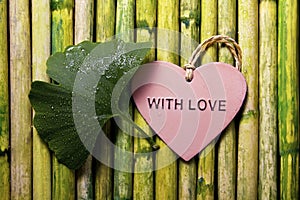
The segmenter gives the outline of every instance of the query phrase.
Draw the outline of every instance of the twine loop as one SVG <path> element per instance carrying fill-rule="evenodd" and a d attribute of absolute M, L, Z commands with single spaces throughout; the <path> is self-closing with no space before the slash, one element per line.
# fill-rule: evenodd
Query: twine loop
<path fill-rule="evenodd" d="M 217 35 L 209 38 L 202 42 L 194 51 L 189 59 L 189 62 L 182 67 L 185 69 L 186 73 L 185 77 L 187 81 L 191 81 L 193 77 L 193 70 L 196 69 L 195 64 L 200 57 L 201 59 L 207 49 L 211 46 L 216 43 L 223 43 L 228 49 L 231 53 L 235 60 L 235 66 L 239 71 L 241 70 L 242 62 L 242 52 L 240 47 L 236 42 L 236 41 L 228 36 L 224 35 Z"/>

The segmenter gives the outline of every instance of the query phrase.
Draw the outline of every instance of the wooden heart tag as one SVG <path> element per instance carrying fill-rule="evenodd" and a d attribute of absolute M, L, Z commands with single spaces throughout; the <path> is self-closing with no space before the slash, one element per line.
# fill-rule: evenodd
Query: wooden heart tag
<path fill-rule="evenodd" d="M 199 48 L 197 53 L 193 54 L 191 60 L 185 69 L 171 63 L 162 61 L 157 61 L 141 66 L 132 79 L 132 84 L 133 98 L 138 109 L 146 121 L 162 140 L 175 152 L 186 161 L 188 161 L 207 146 L 211 142 L 216 139 L 236 115 L 242 105 L 246 92 L 246 82 L 239 70 L 241 61 L 238 57 L 238 67 L 237 68 L 225 63 L 215 62 L 206 64 L 194 69 L 193 64 L 195 60 L 203 50 L 203 44 L 207 44 L 207 41 L 202 44 L 202 48 Z M 218 36 L 223 39 L 225 36 Z M 209 45 L 204 48 L 208 48 Z"/>

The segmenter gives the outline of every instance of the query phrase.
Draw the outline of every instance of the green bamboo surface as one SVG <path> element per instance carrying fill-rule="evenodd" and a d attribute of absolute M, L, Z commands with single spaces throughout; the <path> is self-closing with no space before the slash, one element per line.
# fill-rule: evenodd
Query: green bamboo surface
<path fill-rule="evenodd" d="M 96 34 L 95 32 L 97 42 L 103 42 L 114 35 L 115 27 L 115 0 L 96 0 L 96 6 L 97 6 L 95 19 L 96 21 Z M 105 165 L 98 161 L 94 161 L 96 162 L 95 177 L 95 184 L 94 188 L 95 192 L 95 199 L 112 199 L 113 193 L 113 170 L 109 167 Z M 103 129 L 109 138 L 112 135 L 110 123 L 107 123 Z M 109 147 L 102 147 L 106 152 L 107 157 L 110 158 L 113 153 L 109 151 Z M 113 158 L 109 161 L 112 162 Z"/>
<path fill-rule="evenodd" d="M 9 79 L 8 72 L 9 68 L 8 61 L 8 48 L 7 27 L 8 23 L 7 21 L 8 17 L 7 8 L 7 0 L 3 1 L 0 1 L 0 45 L 1 43 L 0 50 L 0 79 L 1 83 L 0 88 L 0 193 L 3 199 L 4 200 L 8 200 L 10 197 L 10 172 L 8 159 L 9 139 Z"/>
<path fill-rule="evenodd" d="M 184 0 L 180 2 L 180 24 L 181 32 L 184 36 L 192 39 L 199 42 L 199 38 L 200 34 L 199 35 L 200 9 L 200 2 L 197 0 Z M 196 199 L 197 168 L 196 164 L 196 157 L 187 162 L 181 159 L 179 160 L 178 169 L 179 167 L 178 176 L 178 199 Z M 190 56 L 196 47 L 191 47 L 185 40 L 181 40 L 180 46 L 181 52 L 187 52 Z M 188 62 L 187 58 L 185 59 L 181 56 L 180 65 L 183 66 Z"/>
<path fill-rule="evenodd" d="M 259 120 L 259 128 L 260 132 L 259 139 L 259 176 L 258 199 L 277 199 L 277 145 L 277 5 L 276 1 L 260 1 L 259 10 L 259 64 L 259 111 L 260 115 Z"/>
<path fill-rule="evenodd" d="M 131 41 L 132 43 L 134 40 L 134 34 L 127 31 L 134 29 L 135 0 L 118 0 L 116 7 L 116 34 L 121 34 L 120 38 L 127 42 Z M 133 177 L 132 173 L 119 171 L 120 170 L 114 170 L 114 199 L 131 199 L 133 195 L 132 189 L 133 187 Z M 115 145 L 124 151 L 133 152 L 133 139 L 131 135 L 124 131 L 133 131 L 129 127 L 128 130 L 122 130 L 118 129 L 116 135 L 116 140 Z M 126 157 L 121 155 L 123 154 L 115 150 L 114 164 L 120 166 L 125 165 L 129 166 L 133 166 L 133 160 L 131 156 Z M 132 108 L 132 104 L 128 107 Z M 132 112 L 129 113 L 132 115 Z"/>
<path fill-rule="evenodd" d="M 138 0 L 49 0 L 33 1 L 0 0 L 0 173 L 0 199 L 114 199 L 294 199 L 299 199 L 299 56 L 299 31 L 298 2 L 294 0 L 262 0 L 258 1 L 242 0 L 197 1 L 193 0 L 152 0 L 148 1 Z M 157 27 L 179 31 L 188 37 L 202 41 L 213 35 L 224 34 L 236 39 L 242 48 L 243 56 L 242 72 L 247 80 L 248 90 L 246 99 L 240 113 L 222 134 L 216 148 L 212 145 L 207 148 L 204 153 L 187 163 L 179 160 L 162 169 L 153 172 L 136 174 L 119 172 L 90 157 L 85 165 L 75 173 L 56 161 L 54 155 L 52 161 L 48 148 L 40 139 L 32 124 L 32 111 L 28 99 L 31 80 L 48 81 L 45 62 L 51 53 L 64 50 L 66 46 L 83 40 L 104 41 L 117 33 L 123 32 L 129 29 L 140 28 L 134 36 L 122 37 L 127 41 L 154 41 L 157 45 L 178 52 L 174 53 L 152 48 L 148 56 L 148 60 L 163 60 L 182 65 L 187 61 L 182 58 L 179 63 L 179 50 L 187 54 L 186 44 L 170 32 L 166 35 L 164 31 L 153 32 L 151 27 Z M 135 169 L 158 166 L 163 162 L 174 159 L 175 155 L 158 137 L 155 142 L 165 151 L 159 151 L 156 157 L 148 160 L 136 157 L 132 163 Z M 204 56 L 202 62 L 218 61 L 233 64 L 232 56 L 225 47 L 214 45 Z M 153 151 L 144 139 L 130 137 L 129 149 L 134 152 Z M 150 133 L 149 128 L 135 108 L 132 119 Z M 110 138 L 115 128 L 108 125 L 103 128 Z M 112 151 L 106 153 L 113 160 Z M 124 139 L 124 145 L 129 143 Z"/>
<path fill-rule="evenodd" d="M 299 29 L 298 25 L 299 19 L 299 10 L 297 10 L 298 1 L 292 0 L 285 1 L 279 0 L 278 15 L 278 120 L 279 142 L 280 164 L 280 199 L 299 199 L 299 77 L 299 42 L 298 44 L 299 36 Z"/>
<path fill-rule="evenodd" d="M 106 40 L 108 38 L 113 36 L 115 32 L 115 13 L 116 13 L 115 9 L 116 5 L 114 0 L 96 0 L 97 9 L 96 10 L 96 18 L 95 16 L 96 22 L 96 41 L 102 42 Z"/>
<path fill-rule="evenodd" d="M 154 172 L 153 174 L 154 165 L 153 160 L 154 162 L 154 157 L 147 156 L 143 156 L 137 157 L 136 155 L 135 159 L 134 168 L 137 172 L 137 170 L 142 170 L 147 172 L 141 173 L 135 173 L 134 175 L 133 188 L 133 199 L 143 199 L 145 200 L 150 199 L 148 200 L 154 199 Z M 152 147 L 146 139 L 136 138 L 134 140 L 134 152 L 137 153 L 145 153 L 147 152 L 151 153 L 153 149 L 152 148 Z M 135 109 L 134 116 L 134 121 L 141 127 L 150 135 L 151 131 L 150 127 L 147 124 L 143 118 L 140 114 L 137 109 Z"/>
<path fill-rule="evenodd" d="M 135 159 L 134 166 L 135 171 L 140 170 L 147 171 L 144 173 L 135 173 L 133 179 L 133 199 L 139 199 L 150 200 L 154 199 L 154 175 L 153 171 L 154 167 L 154 157 L 143 156 L 137 157 L 136 155 Z M 155 37 L 156 35 L 153 29 L 156 25 L 156 12 L 157 4 L 155 0 L 146 1 L 140 0 L 136 0 L 136 25 L 138 29 L 136 32 L 136 42 L 141 42 L 152 41 L 155 45 Z M 152 147 L 146 139 L 135 137 L 134 140 L 134 153 L 139 153 L 152 152 Z M 137 124 L 145 130 L 146 130 L 149 135 L 153 134 L 150 128 L 145 121 L 142 116 L 138 111 L 136 107 L 134 110 L 134 120 L 136 124 Z M 147 55 L 146 62 L 149 62 L 155 60 L 155 50 L 153 47 Z"/>
<path fill-rule="evenodd" d="M 200 153 L 198 165 L 198 170 L 197 193 L 197 200 L 201 200 L 202 199 L 207 200 L 214 199 L 214 193 L 216 189 L 215 178 L 215 147 L 214 149 L 215 142 L 213 142 L 209 145 Z M 201 3 L 201 18 L 206 20 L 201 20 L 200 29 L 200 40 L 203 41 L 208 38 L 212 36 L 217 34 L 217 23 L 218 19 L 217 17 L 218 9 L 217 7 L 218 5 L 216 0 L 203 0 Z M 208 49 L 202 59 L 202 64 L 217 61 L 217 50 L 216 45 L 214 45 Z"/>
<path fill-rule="evenodd" d="M 258 181 L 258 120 L 259 116 L 258 109 L 258 1 L 246 0 L 238 0 L 238 41 L 243 52 L 243 63 L 242 72 L 247 82 L 247 96 L 245 100 L 241 115 L 241 119 L 238 126 L 239 127 L 238 140 L 237 189 L 237 199 L 257 199 Z"/>
<path fill-rule="evenodd" d="M 231 199 L 235 199 L 236 189 L 236 151 L 236 138 L 237 140 L 236 134 L 235 123 L 233 120 L 228 126 L 222 133 L 217 151 L 218 159 L 217 177 L 218 187 L 217 191 L 218 199 L 224 200 Z M 230 37 L 234 39 L 236 38 L 236 0 L 218 0 L 218 34 L 228 35 Z M 218 54 L 218 58 L 219 62 L 227 63 L 233 65 L 234 65 L 232 56 L 226 47 L 219 45 Z"/>
<path fill-rule="evenodd" d="M 156 171 L 155 174 L 155 199 L 167 199 L 171 200 L 176 199 L 177 193 L 177 170 L 178 170 L 176 162 L 171 162 L 171 164 Z M 178 7 L 179 5 L 179 1 L 167 0 L 158 0 L 157 19 L 157 25 L 158 29 L 162 29 L 167 29 L 175 31 L 179 31 L 179 23 L 178 25 L 179 13 Z M 176 51 L 179 47 L 179 39 L 176 35 L 171 33 L 167 35 L 162 32 L 158 30 L 157 34 L 157 43 L 163 46 L 167 46 L 169 50 L 174 50 Z M 163 141 L 157 138 L 156 142 L 160 147 L 160 149 L 156 155 L 156 164 L 158 167 L 160 163 L 168 162 L 174 159 L 175 155 L 174 152 L 170 150 Z M 178 53 L 172 53 L 158 49 L 157 52 L 157 60 L 162 60 L 174 63 L 179 65 L 179 60 Z"/>
<path fill-rule="evenodd" d="M 95 188 L 94 186 L 95 194 L 95 199 L 101 199 L 99 200 L 106 199 L 112 199 L 113 195 L 113 170 L 109 167 L 105 165 L 100 162 L 95 160 L 96 164 L 95 175 Z M 111 132 L 111 125 L 109 121 L 103 128 L 104 133 L 106 133 L 108 137 L 110 136 Z M 104 147 L 100 147 L 106 152 L 107 157 L 110 158 L 112 154 L 107 147 L 108 146 L 102 146 Z M 113 159 L 113 158 L 109 159 L 112 163 Z"/>
<path fill-rule="evenodd" d="M 92 40 L 93 34 L 93 27 L 94 5 L 94 0 L 75 0 L 75 36 L 74 34 L 75 41 L 75 45 L 85 40 Z M 93 184 L 92 163 L 92 156 L 89 156 L 84 164 L 76 173 L 77 199 L 85 200 L 94 199 L 94 188 Z"/>
<path fill-rule="evenodd" d="M 10 136 L 11 158 L 10 162 L 11 176 L 11 199 L 31 199 L 32 187 L 32 156 L 31 123 L 31 106 L 28 98 L 28 94 L 30 90 L 31 78 L 31 71 L 30 28 L 29 1 L 21 1 L 13 0 L 9 2 L 9 13 L 10 53 L 10 107 L 11 117 Z"/>
<path fill-rule="evenodd" d="M 153 46 L 156 44 L 156 31 L 152 28 L 157 26 L 157 17 L 156 19 L 157 12 L 157 1 L 155 0 L 144 1 L 142 0 L 136 0 L 136 20 L 135 18 L 136 24 L 136 28 L 139 28 L 136 32 L 136 42 L 145 42 L 149 41 L 153 42 Z M 155 50 L 154 48 L 150 50 L 150 51 L 147 55 L 147 60 L 151 61 L 155 59 Z"/>
<path fill-rule="evenodd" d="M 8 155 L 7 155 L 3 153 L 2 154 L 0 158 L 0 176 L 1 180 L 0 185 L 0 189 L 1 195 L 4 195 L 1 198 L 4 200 L 9 200 L 10 198 L 10 181 L 9 183 L 10 177 L 10 171 L 8 159 Z"/>
<path fill-rule="evenodd" d="M 57 51 L 62 51 L 69 45 L 73 44 L 73 14 L 74 2 L 71 0 L 51 0 L 52 22 L 52 53 L 59 52 Z M 58 162 L 55 156 L 53 156 L 52 171 L 52 199 L 75 199 L 76 194 L 75 193 L 75 172 L 69 169 L 64 165 Z"/>
<path fill-rule="evenodd" d="M 50 54 L 50 48 L 51 50 L 50 41 L 50 35 L 51 31 L 50 28 L 51 24 L 50 19 L 50 0 L 33 0 L 32 3 L 32 81 L 36 80 L 49 81 L 49 78 L 46 73 L 46 62 Z M 35 128 L 33 128 L 33 134 L 32 138 L 33 146 L 33 199 L 51 199 L 51 179 L 51 156 L 47 146 L 40 138 Z"/>
<path fill-rule="evenodd" d="M 117 1 L 116 12 L 116 29 L 115 33 L 118 34 L 122 34 L 121 39 L 127 42 L 131 41 L 132 43 L 134 40 L 134 35 L 130 30 L 134 29 L 135 15 L 135 0 L 119 0 Z"/>

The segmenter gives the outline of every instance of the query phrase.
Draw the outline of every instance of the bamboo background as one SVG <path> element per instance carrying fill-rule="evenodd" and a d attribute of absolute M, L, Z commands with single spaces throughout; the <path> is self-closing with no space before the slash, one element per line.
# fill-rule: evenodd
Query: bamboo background
<path fill-rule="evenodd" d="M 0 0 L 0 199 L 163 199 L 299 199 L 299 41 L 299 8 L 297 0 L 108 0 Z M 127 41 L 143 41 L 151 39 L 179 50 L 185 50 L 185 44 L 170 35 L 166 40 L 157 32 L 152 32 L 152 26 L 181 32 L 186 36 L 200 42 L 213 35 L 225 34 L 237 40 L 243 50 L 243 63 L 242 72 L 247 80 L 248 92 L 246 100 L 240 113 L 226 129 L 218 142 L 206 156 L 200 154 L 187 163 L 181 160 L 157 171 L 146 173 L 133 174 L 116 171 L 104 165 L 90 157 L 82 168 L 76 171 L 70 170 L 58 162 L 39 137 L 32 124 L 33 114 L 28 98 L 31 82 L 35 80 L 50 81 L 46 74 L 46 61 L 50 54 L 62 50 L 67 46 L 85 40 L 102 42 L 114 35 L 135 28 L 141 28 L 138 32 L 123 39 Z M 106 125 L 107 134 L 117 134 L 117 145 L 135 152 L 139 152 L 150 148 L 149 144 L 142 139 L 128 137 L 118 131 L 113 131 L 114 127 Z M 202 62 L 219 61 L 233 64 L 233 60 L 229 52 L 219 44 L 209 49 Z M 147 166 L 151 168 L 162 160 L 173 159 L 174 154 L 171 150 L 157 154 L 148 160 L 138 159 L 131 162 L 134 167 Z M 165 51 L 152 49 L 146 60 L 163 60 L 182 65 L 186 61 L 176 55 Z M 132 114 L 136 123 L 151 131 L 135 108 Z M 155 138 L 158 145 L 165 146 L 161 139 Z"/>

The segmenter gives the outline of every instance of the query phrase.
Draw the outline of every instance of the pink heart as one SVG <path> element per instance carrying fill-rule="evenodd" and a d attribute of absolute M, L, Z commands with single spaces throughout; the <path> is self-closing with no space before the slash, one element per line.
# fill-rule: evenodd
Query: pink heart
<path fill-rule="evenodd" d="M 187 161 L 189 160 L 202 150 L 211 142 L 217 138 L 234 117 L 237 113 L 242 105 L 247 90 L 246 82 L 242 74 L 235 68 L 228 64 L 216 62 L 203 65 L 194 70 L 193 75 L 193 79 L 190 83 L 185 80 L 185 70 L 169 62 L 157 61 L 141 66 L 132 79 L 132 84 L 133 98 L 138 109 L 146 121 L 165 143 L 182 158 Z"/>

